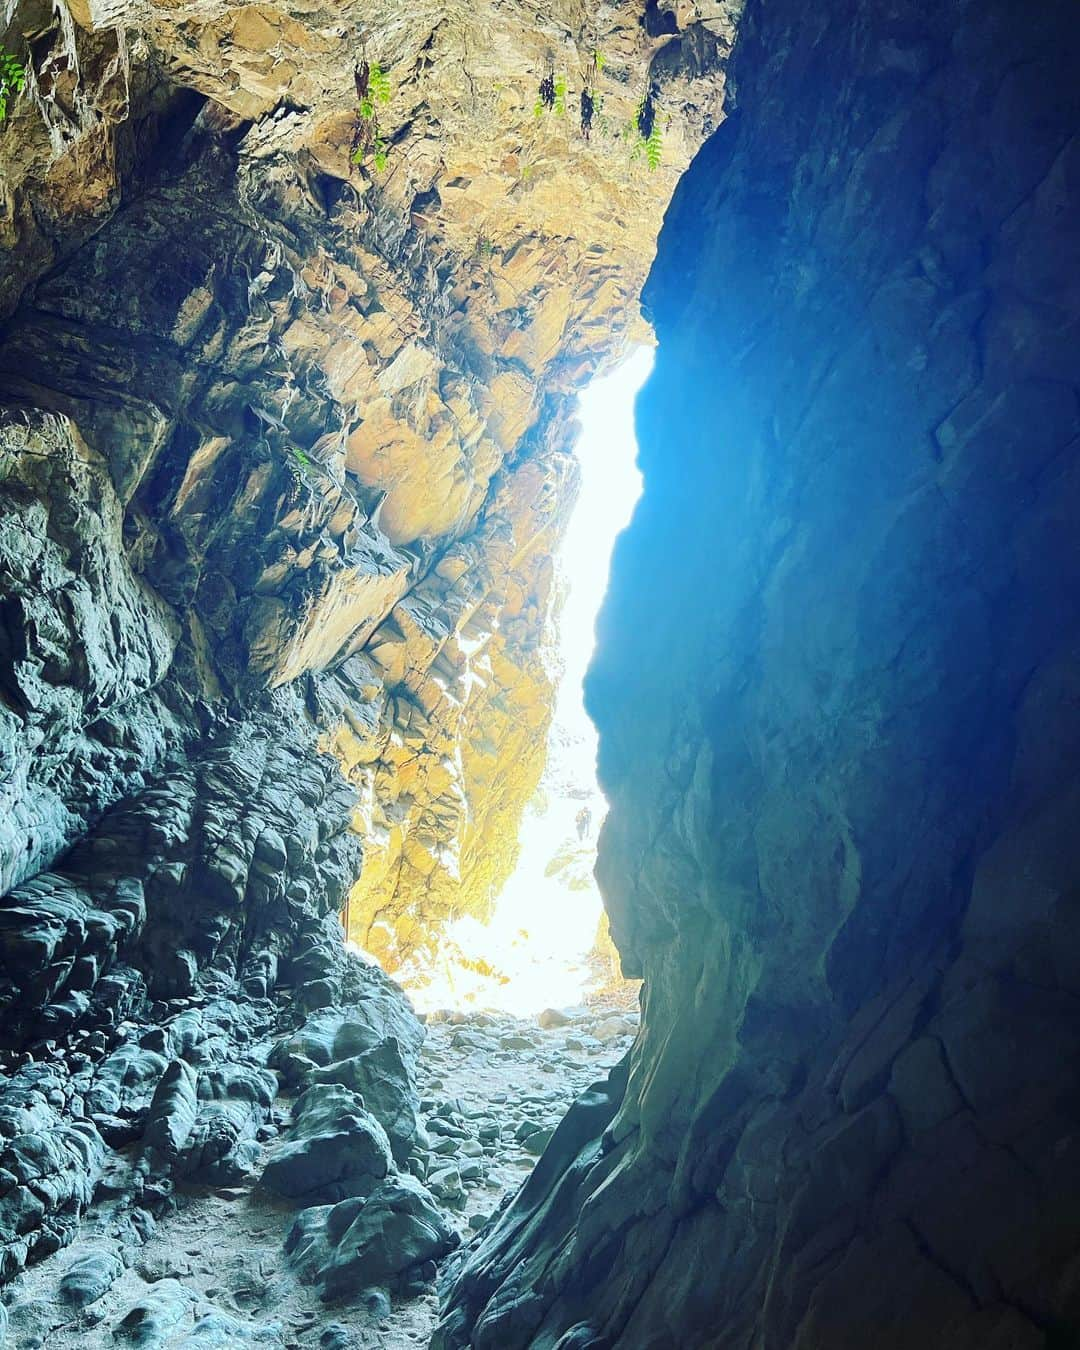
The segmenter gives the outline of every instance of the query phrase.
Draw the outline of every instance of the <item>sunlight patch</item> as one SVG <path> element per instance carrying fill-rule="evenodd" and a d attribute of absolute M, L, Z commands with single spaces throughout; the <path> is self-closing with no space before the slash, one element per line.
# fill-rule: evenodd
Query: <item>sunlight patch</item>
<path fill-rule="evenodd" d="M 603 906 L 593 876 L 597 835 L 607 807 L 595 779 L 596 732 L 584 709 L 582 683 L 594 647 L 596 618 L 607 587 L 615 536 L 627 525 L 641 490 L 633 412 L 634 398 L 652 368 L 653 352 L 641 347 L 612 373 L 594 381 L 579 399 L 580 436 L 575 450 L 581 466 L 581 489 L 557 563 L 566 590 L 559 631 L 559 652 L 564 671 L 557 693 L 544 777 L 521 825 L 519 864 L 499 897 L 489 925 L 467 917 L 449 925 L 433 965 L 404 983 L 418 1009 L 490 1007 L 525 1016 L 547 1007 L 579 1004 L 592 986 L 605 982 L 613 974 L 595 945 Z"/>

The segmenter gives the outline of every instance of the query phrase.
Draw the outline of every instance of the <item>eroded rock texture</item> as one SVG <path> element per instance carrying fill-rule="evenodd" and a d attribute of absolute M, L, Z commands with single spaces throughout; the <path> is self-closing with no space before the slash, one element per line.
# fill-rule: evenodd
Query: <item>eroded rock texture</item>
<path fill-rule="evenodd" d="M 366 862 L 349 903 L 349 931 L 392 966 L 425 947 L 449 913 L 484 913 L 515 862 L 516 821 L 539 776 L 551 699 L 552 552 L 573 496 L 572 395 L 639 327 L 637 299 L 673 182 L 718 118 L 737 4 L 695 3 L 658 29 L 630 2 L 593 13 L 576 5 L 435 7 L 147 4 L 8 2 L 0 14 L 3 48 L 26 63 L 26 88 L 4 122 L 0 225 L 9 260 L 0 279 L 0 380 L 20 412 L 4 426 L 4 626 L 5 886 L 30 876 L 86 831 L 96 813 L 204 736 L 223 710 L 242 717 L 266 689 L 288 688 L 354 788 Z M 664 145 L 659 167 L 651 170 L 634 111 L 650 91 Z M 579 100 L 591 89 L 595 119 L 586 137 Z M 548 109 L 538 95 L 547 76 L 560 91 Z"/>
<path fill-rule="evenodd" d="M 657 369 L 638 406 L 646 493 L 618 553 L 588 697 L 601 731 L 601 776 L 613 804 L 601 841 L 601 878 L 625 968 L 646 980 L 644 1027 L 624 1068 L 574 1107 L 501 1224 L 474 1249 L 449 1295 L 438 1345 L 446 1347 L 753 1347 L 757 1350 L 837 1350 L 1067 1346 L 1080 1334 L 1080 1170 L 1078 882 L 1080 578 L 1074 528 L 1080 500 L 1078 221 L 1080 31 L 1071 4 L 751 1 L 733 62 L 737 109 L 694 163 L 675 196 L 646 295 L 660 338 Z"/>
<path fill-rule="evenodd" d="M 425 948 L 451 913 L 484 913 L 514 862 L 517 819 L 539 776 L 551 701 L 552 552 L 574 494 L 572 399 L 584 380 L 627 346 L 662 213 L 679 173 L 718 119 L 737 5 L 695 2 L 658 28 L 631 2 L 592 12 L 573 4 L 442 7 L 10 0 L 0 4 L 0 46 L 27 74 L 0 127 L 0 1003 L 1 1280 L 75 1239 L 117 1231 L 127 1258 L 180 1183 L 250 1187 L 281 1124 L 272 1101 L 280 1086 L 307 1093 L 266 1187 L 321 1213 L 302 1221 L 305 1271 L 336 1295 L 361 1275 L 399 1289 L 426 1282 L 449 1234 L 414 1171 L 419 1138 L 412 1073 L 421 1031 L 406 1003 L 345 952 L 339 918 L 390 966 Z M 635 110 L 648 92 L 664 137 L 661 164 L 636 131 Z M 113 1268 L 79 1258 L 69 1287 L 81 1307 Z M 338 1142 L 372 1147 L 339 1175 Z M 397 1256 L 367 1250 L 390 1229 L 401 1237 Z M 581 94 L 593 90 L 593 126 L 583 125 Z"/>

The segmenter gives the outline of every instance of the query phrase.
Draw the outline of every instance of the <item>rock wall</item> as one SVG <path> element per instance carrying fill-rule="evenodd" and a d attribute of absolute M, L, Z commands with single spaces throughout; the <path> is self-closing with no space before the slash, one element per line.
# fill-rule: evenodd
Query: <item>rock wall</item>
<path fill-rule="evenodd" d="M 552 552 L 574 493 L 570 410 L 577 388 L 642 330 L 636 306 L 662 213 L 679 173 L 718 118 L 736 5 L 695 3 L 655 34 L 631 2 L 594 15 L 574 5 L 470 7 L 450 14 L 214 3 L 123 5 L 7 0 L 0 12 L 0 42 L 27 70 L 3 126 L 0 219 L 7 259 L 0 282 L 0 379 L 6 404 L 4 482 L 16 518 L 29 506 L 40 555 L 60 589 L 41 584 L 13 526 L 3 560 L 10 612 L 4 662 L 4 885 L 31 875 L 86 832 L 95 814 L 203 737 L 223 712 L 242 717 L 271 689 L 292 687 L 306 719 L 355 787 L 366 862 L 349 902 L 349 931 L 391 965 L 432 943 L 443 914 L 484 911 L 514 864 L 517 819 L 540 774 L 551 690 Z M 652 169 L 633 117 L 650 90 L 664 137 L 660 165 Z M 69 476 L 86 505 L 57 507 Z M 596 117 L 587 136 L 579 101 L 591 89 Z M 549 73 L 561 92 L 548 109 L 538 95 Z"/>
<path fill-rule="evenodd" d="M 645 496 L 618 550 L 587 698 L 601 732 L 601 778 L 613 805 L 602 836 L 599 872 L 626 973 L 645 976 L 643 1028 L 625 1065 L 574 1107 L 502 1222 L 473 1248 L 447 1295 L 438 1347 L 745 1347 L 763 1350 L 908 1350 L 1072 1346 L 1080 1334 L 1079 861 L 1080 585 L 1074 527 L 1080 505 L 1079 32 L 1072 4 L 750 0 L 732 65 L 733 111 L 680 183 L 645 296 L 660 340 L 656 370 L 637 407 Z"/>
<path fill-rule="evenodd" d="M 643 331 L 636 302 L 676 177 L 717 121 L 737 5 L 692 3 L 658 26 L 629 1 L 595 14 L 573 3 L 423 8 L 0 0 L 0 48 L 26 70 L 0 127 L 0 986 L 1 1281 L 73 1239 L 97 1184 L 117 1166 L 114 1150 L 172 1140 L 147 1175 L 117 1183 L 132 1240 L 148 1228 L 176 1177 L 251 1181 L 252 1148 L 269 1128 L 272 1040 L 325 1009 L 348 1026 L 384 999 L 380 1038 L 413 1018 L 344 948 L 339 918 L 390 967 L 436 941 L 445 915 L 485 911 L 514 863 L 517 821 L 540 773 L 551 700 L 552 551 L 574 496 L 572 401 L 580 385 Z M 635 110 L 648 93 L 664 136 L 661 161 L 636 131 Z M 406 1183 L 383 1199 L 429 1220 Z M 229 1102 L 199 1126 L 190 1098 Z M 592 90 L 592 128 L 578 112 Z M 327 1257 L 325 1234 L 304 1238 Z"/>

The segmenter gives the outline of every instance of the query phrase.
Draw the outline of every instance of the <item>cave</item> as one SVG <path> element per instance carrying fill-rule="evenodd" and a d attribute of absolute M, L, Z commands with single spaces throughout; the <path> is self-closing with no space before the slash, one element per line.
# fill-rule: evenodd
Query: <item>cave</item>
<path fill-rule="evenodd" d="M 1080 441 L 1080 28 L 1074 0 L 707 0 L 387 6 L 6 0 L 0 27 L 0 1343 L 11 1347 L 312 1350 L 1067 1350 L 1080 1345 Z M 403 986 L 429 966 L 462 916 L 483 926 L 519 861 L 522 819 L 542 779 L 558 691 L 559 551 L 579 487 L 577 399 L 643 345 L 654 362 L 634 409 L 642 495 L 616 544 L 585 688 L 606 812 L 595 850 L 615 1002 L 553 1005 L 536 1017 L 458 1007 L 417 1011 Z"/>

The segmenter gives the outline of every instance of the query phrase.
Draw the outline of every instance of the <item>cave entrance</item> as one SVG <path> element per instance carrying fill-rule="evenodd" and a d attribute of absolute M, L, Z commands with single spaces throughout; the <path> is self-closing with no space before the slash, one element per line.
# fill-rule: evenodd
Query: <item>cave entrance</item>
<path fill-rule="evenodd" d="M 560 674 L 544 776 L 522 822 L 518 866 L 498 897 L 488 924 L 466 916 L 450 924 L 435 963 L 416 984 L 405 983 L 418 1008 L 492 1008 L 519 1015 L 530 1015 L 550 1006 L 570 1006 L 618 979 L 593 871 L 598 832 L 607 808 L 596 781 L 596 731 L 584 708 L 582 682 L 594 646 L 596 618 L 607 587 L 613 545 L 628 521 L 641 490 L 633 414 L 634 399 L 652 367 L 653 350 L 641 346 L 611 372 L 595 380 L 579 398 L 580 433 L 576 447 L 581 473 L 580 491 L 557 559 L 565 591 L 559 629 Z"/>

